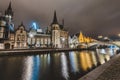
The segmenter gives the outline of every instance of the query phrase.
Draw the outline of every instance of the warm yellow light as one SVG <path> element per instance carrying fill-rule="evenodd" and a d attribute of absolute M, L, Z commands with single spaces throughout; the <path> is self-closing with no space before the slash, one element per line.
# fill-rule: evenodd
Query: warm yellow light
<path fill-rule="evenodd" d="M 99 60 L 101 64 L 104 64 L 105 63 L 105 59 L 103 54 L 99 54 Z"/>
<path fill-rule="evenodd" d="M 120 38 L 120 33 L 118 35 Z"/>
<path fill-rule="evenodd" d="M 89 69 L 93 68 L 92 67 L 93 62 L 92 64 L 92 62 L 90 53 L 86 53 L 86 61 Z"/>
<path fill-rule="evenodd" d="M 91 52 L 92 62 L 93 60 L 93 65 L 97 66 L 97 60 L 94 52 Z"/>
<path fill-rule="evenodd" d="M 110 56 L 107 54 L 106 53 L 105 58 L 108 62 L 110 60 Z"/>
<path fill-rule="evenodd" d="M 80 52 L 80 62 L 81 66 L 84 71 L 87 71 L 87 69 L 91 69 L 93 64 L 92 62 L 90 53 L 84 52 Z"/>
<path fill-rule="evenodd" d="M 87 66 L 85 54 L 86 53 L 82 52 L 80 54 L 80 62 L 81 66 L 84 71 L 87 71 L 88 66 Z"/>

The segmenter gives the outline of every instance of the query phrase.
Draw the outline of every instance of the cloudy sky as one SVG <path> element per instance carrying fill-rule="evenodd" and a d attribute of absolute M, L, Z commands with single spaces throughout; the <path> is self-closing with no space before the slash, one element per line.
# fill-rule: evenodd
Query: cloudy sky
<path fill-rule="evenodd" d="M 120 0 L 11 0 L 14 13 L 14 17 L 15 27 L 16 27 L 23 21 L 27 28 L 28 28 L 30 23 L 33 21 L 34 21 L 38 22 L 41 27 L 42 28 L 46 28 L 44 27 L 49 26 L 52 21 L 54 9 L 55 11 L 56 9 L 59 22 L 59 23 L 63 23 L 62 22 L 63 17 L 65 21 L 65 28 L 69 30 L 71 34 L 77 33 L 77 32 L 81 31 L 86 34 L 91 35 L 106 35 L 104 36 L 111 35 L 115 35 L 119 33 L 120 33 Z M 0 12 L 4 14 L 4 10 L 8 7 L 8 2 L 9 4 L 10 0 L 0 0 Z"/>

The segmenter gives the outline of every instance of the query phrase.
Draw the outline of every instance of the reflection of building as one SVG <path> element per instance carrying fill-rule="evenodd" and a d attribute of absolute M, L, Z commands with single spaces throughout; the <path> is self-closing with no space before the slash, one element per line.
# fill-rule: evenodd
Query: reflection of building
<path fill-rule="evenodd" d="M 18 28 L 15 33 L 15 44 L 14 48 L 20 49 L 23 48 L 27 48 L 27 30 L 26 32 L 25 27 L 22 22 L 21 24 Z"/>

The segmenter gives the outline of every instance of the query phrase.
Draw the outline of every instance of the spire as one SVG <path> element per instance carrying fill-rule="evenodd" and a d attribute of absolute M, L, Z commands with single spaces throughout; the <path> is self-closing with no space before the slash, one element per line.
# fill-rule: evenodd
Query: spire
<path fill-rule="evenodd" d="M 5 10 L 5 15 L 9 15 L 13 16 L 13 13 L 11 5 L 11 0 L 9 4 L 9 5 L 6 11 Z"/>
<path fill-rule="evenodd" d="M 55 9 L 54 14 L 53 20 L 52 24 L 58 24 L 56 12 L 56 11 Z"/>
<path fill-rule="evenodd" d="M 9 10 L 12 10 L 11 4 L 11 0 L 8 7 Z"/>

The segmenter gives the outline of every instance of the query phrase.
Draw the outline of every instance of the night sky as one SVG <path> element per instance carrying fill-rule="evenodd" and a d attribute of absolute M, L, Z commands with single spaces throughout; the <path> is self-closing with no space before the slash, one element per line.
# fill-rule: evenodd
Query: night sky
<path fill-rule="evenodd" d="M 113 35 L 117 35 L 120 31 L 120 0 L 12 0 L 12 5 L 14 13 L 14 19 L 15 27 L 19 27 L 17 26 L 23 21 L 26 27 L 27 28 L 28 28 L 31 22 L 34 21 L 38 22 L 41 28 L 45 28 L 45 27 L 50 25 L 52 21 L 54 11 L 56 9 L 59 22 L 59 23 L 63 23 L 62 22 L 63 17 L 65 21 L 65 28 L 70 31 L 70 34 L 73 34 L 78 32 L 81 31 L 86 34 L 91 35 L 106 35 L 104 36 Z M 4 13 L 5 9 L 7 8 L 10 1 L 11 0 L 0 0 L 0 12 L 3 13 Z"/>

